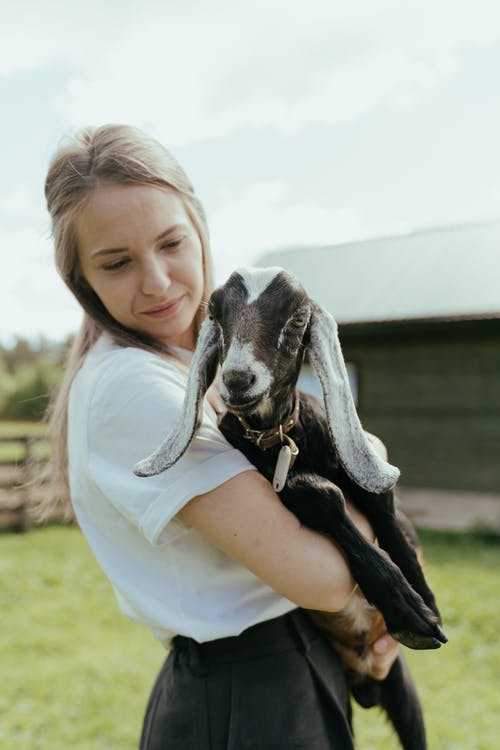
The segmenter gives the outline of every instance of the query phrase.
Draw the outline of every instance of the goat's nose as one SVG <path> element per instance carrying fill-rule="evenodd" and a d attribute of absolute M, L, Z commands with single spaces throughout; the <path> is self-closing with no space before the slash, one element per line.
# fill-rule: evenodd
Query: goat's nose
<path fill-rule="evenodd" d="M 250 388 L 256 382 L 256 376 L 251 370 L 235 369 L 231 369 L 222 373 L 222 379 L 224 384 L 228 390 L 241 392 Z"/>

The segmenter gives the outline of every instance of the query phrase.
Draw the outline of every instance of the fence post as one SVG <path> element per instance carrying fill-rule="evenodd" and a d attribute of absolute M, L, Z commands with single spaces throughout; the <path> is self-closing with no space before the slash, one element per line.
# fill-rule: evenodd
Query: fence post
<path fill-rule="evenodd" d="M 31 528 L 33 524 L 29 510 L 30 504 L 30 495 L 31 489 L 28 482 L 31 478 L 31 470 L 33 458 L 33 446 L 35 441 L 33 437 L 23 437 L 24 451 L 24 456 L 21 463 L 22 498 L 21 511 L 21 529 L 24 533 Z"/>

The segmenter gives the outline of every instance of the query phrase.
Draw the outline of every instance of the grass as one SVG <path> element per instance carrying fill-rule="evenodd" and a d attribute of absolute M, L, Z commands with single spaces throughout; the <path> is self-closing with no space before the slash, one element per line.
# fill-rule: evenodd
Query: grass
<path fill-rule="evenodd" d="M 52 526 L 22 535 L 0 535 L 0 572 L 2 583 L 0 602 L 3 624 L 0 635 L 3 689 L 0 693 L 0 749 L 5 750 L 68 750 L 136 750 L 145 702 L 155 674 L 163 658 L 163 649 L 146 630 L 127 620 L 119 613 L 110 587 L 94 560 L 79 530 L 74 527 Z"/>
<path fill-rule="evenodd" d="M 43 437 L 46 433 L 46 427 L 43 423 L 35 421 L 19 420 L 0 420 L 0 438 L 16 438 L 32 436 L 35 437 Z M 0 442 L 0 463 L 14 463 L 20 461 L 24 458 L 24 446 L 20 443 L 14 440 L 6 442 Z M 48 454 L 49 448 L 48 444 L 43 441 L 36 442 L 32 453 L 36 459 L 46 458 Z"/>
<path fill-rule="evenodd" d="M 47 430 L 43 423 L 38 421 L 18 420 L 0 420 L 0 437 L 21 437 L 33 435 L 39 436 L 43 436 Z"/>
<path fill-rule="evenodd" d="M 163 650 L 146 630 L 125 619 L 119 612 L 110 587 L 94 560 L 80 532 L 74 527 L 52 526 L 22 535 L 0 535 L 1 614 L 2 690 L 0 694 L 0 750 L 67 750 L 136 750 L 143 711 L 154 678 L 163 658 Z M 431 750 L 491 750 L 497 746 L 499 702 L 500 654 L 498 647 L 498 570 L 500 566 L 500 539 L 478 535 L 450 535 L 426 532 L 421 534 L 426 555 L 428 578 L 437 593 L 450 643 L 436 652 L 406 652 L 424 705 Z M 376 710 L 354 709 L 358 750 L 395 750 L 399 747 L 388 725 Z"/>
<path fill-rule="evenodd" d="M 430 750 L 492 750 L 498 746 L 498 717 L 500 710 L 498 686 L 500 682 L 500 652 L 498 648 L 498 571 L 500 563 L 500 537 L 483 534 L 447 534 L 421 531 L 420 535 L 425 553 L 427 577 L 437 596 L 449 643 L 437 651 L 404 651 L 423 704 L 428 733 Z M 355 726 L 359 749 L 397 750 L 398 744 L 376 710 L 355 709 Z"/>

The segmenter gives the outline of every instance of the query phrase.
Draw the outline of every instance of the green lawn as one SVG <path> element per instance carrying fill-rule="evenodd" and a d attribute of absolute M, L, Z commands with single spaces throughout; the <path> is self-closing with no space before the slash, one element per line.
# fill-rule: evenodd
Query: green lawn
<path fill-rule="evenodd" d="M 500 746 L 498 739 L 499 731 L 500 697 L 499 601 L 500 537 L 495 536 L 464 534 L 449 534 L 421 531 L 420 535 L 425 553 L 427 577 L 437 597 L 449 643 L 436 651 L 405 651 L 423 703 L 429 739 L 429 750 L 494 750 Z M 399 747 L 375 709 L 366 711 L 360 709 L 355 711 L 355 725 L 359 750 L 395 750 Z"/>
<path fill-rule="evenodd" d="M 95 563 L 80 532 L 74 527 L 52 526 L 22 535 L 0 534 L 1 613 L 0 646 L 2 656 L 0 702 L 0 750 L 136 750 L 143 712 L 149 691 L 164 652 L 149 633 L 123 617 L 118 611 L 109 585 Z M 500 655 L 498 647 L 498 571 L 500 567 L 500 540 L 470 535 L 457 536 L 429 533 L 422 534 L 429 579 L 438 596 L 450 643 L 434 652 L 406 652 L 424 704 L 431 750 L 492 750 L 498 746 Z M 383 717 L 375 710 L 354 712 L 359 750 L 394 750 L 398 747 Z"/>
<path fill-rule="evenodd" d="M 46 433 L 46 425 L 40 422 L 23 420 L 0 420 L 0 438 L 12 438 L 32 436 L 37 437 L 43 437 Z M 0 442 L 0 462 L 9 462 L 13 463 L 24 459 L 24 448 L 22 444 L 14 440 L 11 442 Z M 35 458 L 46 458 L 49 451 L 48 443 L 44 441 L 36 442 L 33 453 Z"/>
<path fill-rule="evenodd" d="M 46 426 L 42 422 L 23 420 L 0 420 L 0 437 L 20 437 L 32 435 L 44 435 L 46 432 Z"/>

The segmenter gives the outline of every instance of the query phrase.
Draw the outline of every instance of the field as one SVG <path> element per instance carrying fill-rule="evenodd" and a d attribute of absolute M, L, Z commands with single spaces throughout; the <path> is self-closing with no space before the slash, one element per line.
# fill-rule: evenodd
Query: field
<path fill-rule="evenodd" d="M 13 463 L 24 459 L 24 448 L 22 444 L 14 440 L 3 442 L 7 438 L 21 438 L 30 436 L 37 437 L 43 437 L 46 433 L 46 429 L 45 425 L 39 422 L 18 420 L 0 420 L 0 462 L 6 462 Z M 34 453 L 34 457 L 39 458 L 46 458 L 48 453 L 48 447 L 47 443 L 40 441 L 35 444 Z"/>
<path fill-rule="evenodd" d="M 117 610 L 111 589 L 93 559 L 80 532 L 75 527 L 51 526 L 22 535 L 0 534 L 1 614 L 2 689 L 0 693 L 0 750 L 135 750 L 148 691 L 163 658 L 163 651 L 150 634 L 125 618 Z M 424 704 L 431 750 L 492 750 L 498 746 L 500 655 L 498 647 L 498 571 L 500 567 L 500 541 L 492 536 L 456 535 L 422 533 L 429 580 L 437 593 L 450 643 L 436 652 L 406 652 Z M 377 710 L 355 710 L 355 725 L 359 750 L 396 750 L 398 746 L 390 729 Z"/>
<path fill-rule="evenodd" d="M 44 435 L 46 429 L 43 423 L 34 421 L 22 420 L 0 420 L 0 437 L 20 437 L 32 435 Z"/>

